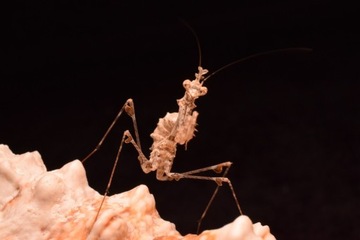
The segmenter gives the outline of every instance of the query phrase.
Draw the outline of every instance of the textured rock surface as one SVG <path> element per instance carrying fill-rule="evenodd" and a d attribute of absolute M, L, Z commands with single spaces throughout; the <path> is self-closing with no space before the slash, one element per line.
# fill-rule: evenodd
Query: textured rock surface
<path fill-rule="evenodd" d="M 85 171 L 80 161 L 76 160 L 68 163 L 60 169 L 48 172 L 38 152 L 34 152 L 16 155 L 5 145 L 0 145 L 0 239 L 4 240 L 45 239 L 59 240 L 70 239 L 86 239 L 90 240 L 101 239 L 111 240 L 116 239 L 155 239 L 160 240 L 171 239 L 257 239 L 275 239 L 268 226 L 263 226 L 259 223 L 253 224 L 249 218 L 245 216 L 238 217 L 235 221 L 218 229 L 205 231 L 199 235 L 190 234 L 182 237 L 176 230 L 175 225 L 162 219 L 155 208 L 155 201 L 145 185 L 141 185 L 129 191 L 108 197 L 96 222 L 93 224 L 96 213 L 102 199 L 101 195 L 88 186 Z"/>

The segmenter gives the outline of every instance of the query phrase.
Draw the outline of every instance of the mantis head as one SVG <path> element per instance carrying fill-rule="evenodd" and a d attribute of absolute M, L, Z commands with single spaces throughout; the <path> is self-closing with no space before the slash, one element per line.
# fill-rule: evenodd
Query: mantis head
<path fill-rule="evenodd" d="M 186 91 L 186 92 L 191 98 L 196 99 L 206 94 L 207 92 L 207 88 L 203 86 L 202 87 L 204 80 L 204 75 L 208 73 L 208 70 L 203 68 L 199 66 L 198 69 L 198 73 L 195 73 L 195 79 L 191 81 L 192 80 L 188 80 L 188 79 L 183 82 L 183 85 Z"/>

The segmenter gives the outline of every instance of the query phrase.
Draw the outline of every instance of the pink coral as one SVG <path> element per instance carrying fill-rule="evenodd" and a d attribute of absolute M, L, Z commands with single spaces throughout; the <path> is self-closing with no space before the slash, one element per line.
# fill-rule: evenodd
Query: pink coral
<path fill-rule="evenodd" d="M 263 226 L 259 223 L 253 224 L 247 216 L 240 216 L 233 222 L 218 229 L 205 231 L 199 235 L 190 234 L 182 237 L 173 224 L 164 220 L 160 217 L 155 207 L 155 200 L 145 185 L 140 185 L 129 191 L 111 196 L 106 199 L 98 219 L 93 222 L 103 196 L 88 186 L 85 171 L 81 163 L 77 160 L 70 162 L 58 170 L 47 171 L 39 153 L 34 152 L 16 155 L 5 145 L 0 145 L 0 239 L 6 240 L 43 239 L 85 239 L 89 240 L 102 239 L 110 240 L 114 239 L 155 239 L 159 240 L 186 239 L 275 239 L 267 226 Z"/>

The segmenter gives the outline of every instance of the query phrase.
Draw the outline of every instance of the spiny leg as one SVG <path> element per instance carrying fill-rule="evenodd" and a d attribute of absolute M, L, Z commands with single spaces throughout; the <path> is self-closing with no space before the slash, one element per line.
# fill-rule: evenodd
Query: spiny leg
<path fill-rule="evenodd" d="M 142 151 L 141 147 L 134 141 L 132 136 L 130 132 L 128 130 L 124 132 L 124 135 L 127 137 L 125 141 L 127 143 L 131 143 L 134 147 L 138 153 L 138 159 L 142 169 L 145 174 L 149 173 L 149 172 L 154 170 L 152 164 L 144 154 Z"/>
<path fill-rule="evenodd" d="M 231 191 L 237 207 L 239 211 L 240 215 L 242 215 L 243 214 L 238 200 L 235 193 L 233 186 L 230 180 L 226 176 L 232 164 L 232 162 L 224 162 L 215 165 L 194 170 L 182 173 L 168 173 L 167 176 L 171 178 L 168 180 L 176 179 L 174 180 L 179 180 L 183 178 L 193 179 L 206 180 L 214 181 L 218 184 L 208 203 L 198 222 L 197 233 L 199 233 L 201 225 L 201 224 L 207 213 L 219 189 L 222 185 L 223 182 L 229 183 L 228 184 Z M 221 173 L 224 167 L 226 168 L 224 172 L 222 177 L 215 177 L 201 176 L 193 175 L 191 174 L 195 174 L 211 170 L 217 173 Z"/>
<path fill-rule="evenodd" d="M 132 99 L 128 99 L 124 104 L 111 124 L 108 128 L 103 136 L 93 151 L 88 154 L 81 162 L 83 163 L 92 156 L 95 152 L 99 150 L 104 141 L 116 123 L 117 121 L 124 111 L 132 118 L 133 125 L 135 133 L 137 145 L 140 146 L 140 141 L 135 112 L 134 104 Z M 122 151 L 123 143 L 126 142 L 127 144 L 128 135 L 125 133 L 129 131 L 128 130 L 123 133 L 123 135 L 117 154 L 109 179 L 105 192 L 97 212 L 94 220 L 92 224 L 90 229 L 92 229 L 95 223 L 99 216 L 102 207 L 109 192 L 110 187 L 113 179 L 116 167 L 117 166 L 121 151 Z"/>
<path fill-rule="evenodd" d="M 125 132 L 124 132 L 116 157 L 112 169 L 107 186 L 105 190 L 104 194 L 97 212 L 93 222 L 90 229 L 92 229 L 95 223 L 98 218 L 102 207 L 109 192 L 111 186 L 115 171 L 116 167 L 117 166 L 121 151 L 122 151 L 123 143 L 127 141 L 126 140 L 127 136 L 126 136 Z"/>
<path fill-rule="evenodd" d="M 108 128 L 103 136 L 99 142 L 96 146 L 81 162 L 83 163 L 92 156 L 95 152 L 99 150 L 104 141 L 118 120 L 124 111 L 132 118 L 133 126 L 135 131 L 136 141 L 138 146 L 142 146 L 140 145 L 140 141 L 135 113 L 135 111 L 134 104 L 132 99 L 128 99 L 124 104 L 111 124 Z"/>
<path fill-rule="evenodd" d="M 130 143 L 131 142 L 133 144 L 137 151 L 141 153 L 138 158 L 143 169 L 145 169 L 143 168 L 150 169 L 145 167 L 147 166 L 151 166 L 151 165 L 143 153 L 140 147 L 133 139 L 128 129 L 123 134 L 114 163 L 112 169 L 107 186 L 104 193 L 103 197 L 97 212 L 94 220 L 90 229 L 92 229 L 95 223 L 99 216 L 102 207 L 109 192 L 112 182 L 114 175 L 123 146 L 124 142 L 126 143 Z M 144 170 L 145 173 L 147 173 L 151 170 L 147 171 Z"/>
<path fill-rule="evenodd" d="M 201 224 L 207 213 L 218 191 L 221 186 L 222 185 L 217 185 L 217 186 L 208 203 L 199 220 L 198 221 L 197 233 L 199 234 L 200 230 Z M 240 213 L 240 215 L 243 215 L 242 210 L 241 210 L 239 202 L 235 194 L 233 193 L 235 192 L 231 183 L 232 182 L 229 182 L 229 186 L 232 192 L 234 198 L 236 202 L 237 207 Z M 230 166 L 225 169 L 225 170 L 222 177 L 226 177 L 227 174 L 230 168 Z"/>

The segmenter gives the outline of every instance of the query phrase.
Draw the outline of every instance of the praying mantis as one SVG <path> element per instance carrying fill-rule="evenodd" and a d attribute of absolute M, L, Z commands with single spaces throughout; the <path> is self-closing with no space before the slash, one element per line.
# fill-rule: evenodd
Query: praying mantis
<path fill-rule="evenodd" d="M 201 224 L 207 213 L 219 189 L 223 185 L 227 185 L 231 191 L 236 207 L 241 216 L 243 212 L 231 181 L 227 175 L 233 163 L 229 161 L 184 172 L 173 172 L 172 168 L 176 155 L 177 145 L 186 145 L 194 136 L 196 129 L 198 113 L 195 109 L 197 99 L 206 95 L 208 90 L 204 83 L 215 74 L 231 66 L 250 58 L 282 51 L 288 51 L 295 50 L 308 51 L 311 49 L 303 48 L 295 48 L 279 49 L 252 55 L 232 62 L 209 74 L 208 70 L 201 67 L 201 50 L 198 38 L 194 32 L 193 32 L 197 42 L 200 57 L 198 69 L 193 80 L 188 79 L 184 80 L 182 84 L 185 91 L 183 96 L 177 100 L 178 112 L 167 113 L 163 118 L 160 118 L 155 129 L 150 135 L 153 141 L 148 158 L 144 152 L 140 140 L 134 100 L 130 98 L 126 100 L 110 125 L 96 146 L 81 162 L 84 163 L 99 150 L 105 140 L 121 116 L 126 115 L 131 118 L 133 127 L 133 133 L 129 130 L 124 130 L 118 150 L 105 192 L 94 219 L 94 225 L 100 213 L 107 196 L 114 177 L 114 173 L 123 149 L 124 143 L 132 145 L 138 155 L 138 159 L 142 172 L 147 173 L 155 171 L 157 180 L 162 181 L 178 181 L 184 179 L 189 179 L 211 181 L 216 182 L 216 188 L 209 201 L 198 222 L 197 231 L 199 232 Z M 222 175 L 212 176 L 205 176 L 200 174 L 211 171 Z"/>

